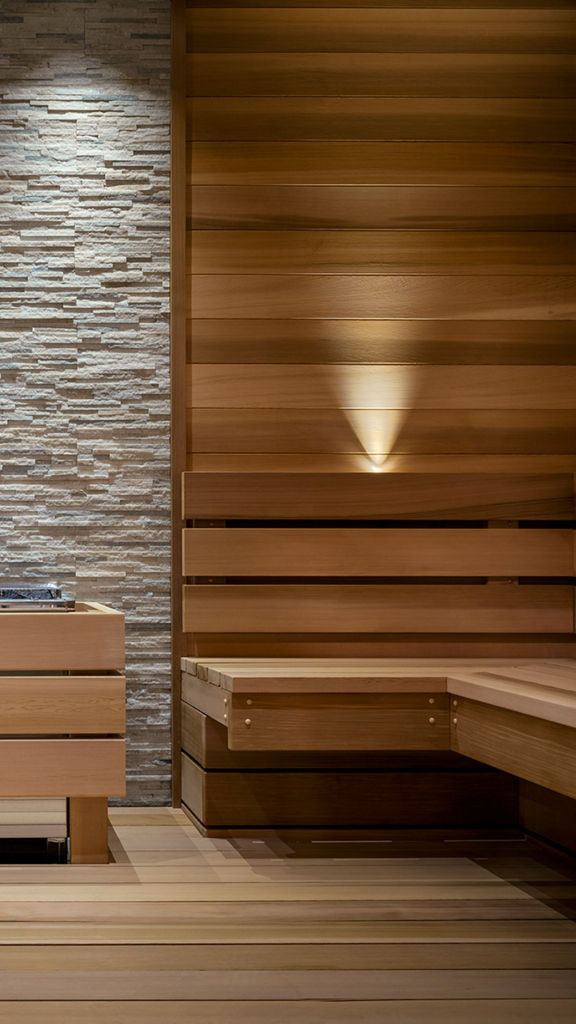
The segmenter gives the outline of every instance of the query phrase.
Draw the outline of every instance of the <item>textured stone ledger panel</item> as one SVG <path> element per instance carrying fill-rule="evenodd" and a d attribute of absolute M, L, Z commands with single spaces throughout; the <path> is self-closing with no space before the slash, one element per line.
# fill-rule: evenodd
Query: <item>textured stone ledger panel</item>
<path fill-rule="evenodd" d="M 0 0 L 0 578 L 57 582 L 76 598 L 102 601 L 126 612 L 129 709 L 129 802 L 168 802 L 170 797 L 170 651 L 169 342 L 169 148 L 170 0 Z"/>

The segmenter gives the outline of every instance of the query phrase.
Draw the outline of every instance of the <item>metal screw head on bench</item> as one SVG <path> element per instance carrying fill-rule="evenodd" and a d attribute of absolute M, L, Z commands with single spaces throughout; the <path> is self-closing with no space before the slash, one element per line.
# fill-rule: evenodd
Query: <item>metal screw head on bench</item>
<path fill-rule="evenodd" d="M 428 720 L 429 724 L 435 724 L 435 720 L 436 721 L 434 717 L 430 717 Z"/>
<path fill-rule="evenodd" d="M 251 719 L 247 718 L 246 720 L 245 718 L 245 722 L 244 724 L 248 727 L 250 727 L 251 723 Z"/>
<path fill-rule="evenodd" d="M 458 718 L 456 717 L 454 717 L 452 721 L 455 726 L 458 722 Z"/>
<path fill-rule="evenodd" d="M 251 705 L 253 704 L 253 700 L 251 699 L 247 699 L 246 702 L 247 705 Z"/>
<path fill-rule="evenodd" d="M 452 706 L 455 708 L 458 707 L 458 702 L 455 698 L 452 702 Z"/>
<path fill-rule="evenodd" d="M 435 699 L 434 697 L 430 697 L 428 700 L 428 703 L 432 705 L 435 704 Z"/>

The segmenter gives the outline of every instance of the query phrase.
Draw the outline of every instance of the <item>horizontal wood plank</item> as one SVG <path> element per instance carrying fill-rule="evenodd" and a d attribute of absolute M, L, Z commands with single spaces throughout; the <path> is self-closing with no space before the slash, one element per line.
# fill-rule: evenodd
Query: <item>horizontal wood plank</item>
<path fill-rule="evenodd" d="M 483 761 L 503 770 L 572 798 L 576 797 L 576 730 L 567 726 L 535 718 L 509 710 L 459 698 L 451 720 L 451 745 L 453 750 Z"/>
<path fill-rule="evenodd" d="M 198 53 L 187 56 L 187 95 L 196 97 L 241 96 L 343 96 L 494 97 L 567 97 L 576 94 L 576 70 L 570 54 L 545 54 L 409 53 L 281 53 L 259 53 Z"/>
<path fill-rule="evenodd" d="M 270 473 L 303 474 L 319 473 L 324 474 L 363 474 L 371 470 L 368 457 L 360 454 L 247 454 L 239 453 L 223 454 L 203 453 L 199 454 L 187 453 L 186 468 L 189 472 L 266 474 Z M 564 472 L 576 473 L 576 455 L 459 455 L 413 455 L 400 454 L 388 456 L 386 469 L 395 473 L 440 473 L 445 474 L 508 473 L 519 475 L 528 473 L 555 474 Z"/>
<path fill-rule="evenodd" d="M 467 143 L 334 141 L 250 142 L 211 141 L 187 144 L 187 175 L 189 184 L 202 185 L 389 185 L 516 186 L 560 187 L 573 184 L 576 165 L 576 154 L 568 143 L 471 142 Z"/>
<path fill-rule="evenodd" d="M 493 584 L 484 586 L 426 585 L 285 585 L 193 585 L 184 587 L 184 631 L 189 632 L 313 632 L 386 633 L 406 632 L 521 633 L 543 631 L 553 633 L 573 632 L 573 589 L 568 586 L 522 586 Z"/>
<path fill-rule="evenodd" d="M 502 519 L 570 518 L 574 509 L 572 476 L 568 474 L 546 475 L 458 474 L 454 476 L 437 474 L 396 475 L 363 473 L 348 479 L 340 474 L 314 474 L 184 473 L 183 478 L 183 518 L 222 519 L 308 518 L 349 519 L 419 518 L 440 519 Z"/>
<path fill-rule="evenodd" d="M 0 797 L 75 797 L 110 796 L 119 797 L 125 795 L 125 742 L 121 739 L 4 739 L 0 740 Z"/>
<path fill-rule="evenodd" d="M 247 97 L 235 96 L 197 97 L 187 100 L 187 139 L 192 141 L 245 140 L 249 141 L 334 140 L 485 142 L 573 142 L 576 138 L 572 101 L 567 99 L 429 97 L 323 97 Z"/>
<path fill-rule="evenodd" d="M 327 409 L 502 409 L 559 409 L 572 410 L 576 402 L 576 367 L 557 366 L 436 366 L 424 363 L 410 366 L 372 364 L 349 365 L 202 364 L 187 368 L 187 406 L 196 408 Z"/>
<path fill-rule="evenodd" d="M 356 453 L 366 457 L 366 470 L 383 470 L 389 456 L 395 454 L 495 454 L 576 454 L 576 411 L 540 411 L 537 419 L 531 411 L 503 410 L 416 410 L 403 413 L 392 410 L 259 410 L 198 409 L 189 415 L 188 448 L 190 452 L 231 453 Z"/>
<path fill-rule="evenodd" d="M 290 317 L 296 309 L 301 317 L 361 317 L 394 318 L 413 317 L 459 319 L 576 319 L 576 276 L 529 275 L 525 276 L 433 275 L 372 275 L 366 276 L 310 274 L 274 275 L 234 275 L 233 288 L 227 275 L 197 275 L 189 279 L 189 305 L 195 316 L 202 317 L 240 318 L 245 317 L 279 318 Z"/>
<path fill-rule="evenodd" d="M 188 48 L 200 52 L 274 52 L 279 51 L 412 52 L 559 53 L 573 53 L 576 23 L 573 11 L 555 10 L 491 10 L 488 17 L 482 10 L 429 10 L 424 19 L 419 10 L 402 9 L 336 8 L 327 21 L 325 11 L 312 9 L 254 9 L 230 10 L 224 19 L 218 10 L 202 7 L 187 13 Z"/>
<path fill-rule="evenodd" d="M 118 676 L 0 676 L 0 734 L 82 733 L 87 734 L 110 733 L 122 734 L 125 730 L 125 678 Z"/>
<path fill-rule="evenodd" d="M 451 818 L 456 806 L 464 812 L 469 827 L 493 826 L 510 819 L 512 790 L 504 778 L 491 773 L 463 773 L 459 775 L 419 773 L 393 774 L 303 772 L 205 772 L 184 754 L 182 768 L 184 802 L 207 827 L 304 827 L 311 822 L 315 826 L 334 827 L 399 825 L 419 823 L 423 827 L 440 827 Z"/>
<path fill-rule="evenodd" d="M 573 532 L 569 530 L 385 529 L 277 529 L 212 529 L 185 530 L 183 537 L 183 575 L 212 576 L 482 576 L 571 576 L 573 571 Z"/>
<path fill-rule="evenodd" d="M 576 188 L 517 187 L 417 186 L 399 184 L 343 186 L 337 185 L 263 185 L 259 188 L 237 185 L 204 186 L 198 185 L 188 189 L 188 207 L 191 227 L 210 229 L 303 229 L 328 228 L 361 229 L 419 229 L 513 231 L 555 231 L 576 230 Z"/>
<path fill-rule="evenodd" d="M 320 363 L 423 363 L 428 365 L 461 364 L 488 365 L 576 365 L 576 329 L 573 321 L 499 321 L 380 320 L 249 319 L 198 319 L 188 322 L 188 361 L 200 363 Z M 398 237 L 406 239 L 406 233 L 394 233 Z M 227 240 L 232 240 L 232 233 L 226 233 Z"/>
<path fill-rule="evenodd" d="M 79 603 L 74 611 L 56 615 L 51 612 L 22 613 L 14 612 L 0 616 L 0 645 L 3 671 L 19 671 L 84 670 L 97 671 L 122 670 L 125 662 L 124 633 L 124 615 L 98 604 L 85 604 Z"/>
<path fill-rule="evenodd" d="M 380 231 L 222 231 L 215 230 L 188 232 L 188 272 L 204 274 L 280 274 L 284 273 L 383 274 L 422 273 L 491 274 L 572 273 L 576 268 L 576 235 L 570 232 L 520 232 Z"/>

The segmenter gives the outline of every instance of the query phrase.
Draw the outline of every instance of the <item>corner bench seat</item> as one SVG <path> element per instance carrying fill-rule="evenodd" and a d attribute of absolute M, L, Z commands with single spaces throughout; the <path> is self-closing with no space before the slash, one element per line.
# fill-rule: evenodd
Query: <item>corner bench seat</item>
<path fill-rule="evenodd" d="M 363 751 L 387 750 L 453 751 L 576 799 L 576 660 L 482 659 L 305 659 L 182 659 L 183 709 L 190 705 L 226 727 L 228 748 L 234 751 Z"/>

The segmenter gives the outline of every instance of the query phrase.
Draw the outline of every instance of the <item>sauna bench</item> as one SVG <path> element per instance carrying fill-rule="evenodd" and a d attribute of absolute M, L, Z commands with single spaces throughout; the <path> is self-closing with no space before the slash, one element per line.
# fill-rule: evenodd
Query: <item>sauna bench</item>
<path fill-rule="evenodd" d="M 125 795 L 125 740 L 124 615 L 102 605 L 86 602 L 70 612 L 6 612 L 0 614 L 0 796 L 10 798 L 67 798 L 71 863 L 103 863 L 108 861 L 108 798 Z"/>
<path fill-rule="evenodd" d="M 225 727 L 230 752 L 451 751 L 576 799 L 576 660 L 490 659 L 317 660 L 259 659 L 182 659 L 182 707 L 184 720 L 192 708 Z"/>

